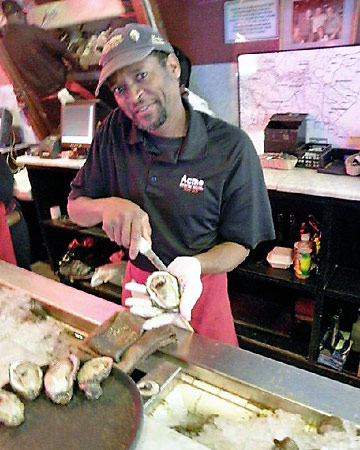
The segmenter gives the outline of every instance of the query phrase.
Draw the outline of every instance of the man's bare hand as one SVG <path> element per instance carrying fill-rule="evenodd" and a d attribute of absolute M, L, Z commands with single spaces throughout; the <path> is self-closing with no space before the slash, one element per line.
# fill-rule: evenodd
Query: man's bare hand
<path fill-rule="evenodd" d="M 151 243 L 151 229 L 148 214 L 137 205 L 131 201 L 120 198 L 112 197 L 107 199 L 103 209 L 102 220 L 103 224 L 102 228 L 109 238 L 111 240 L 129 249 L 129 255 L 130 259 L 135 259 L 139 251 L 140 241 L 141 236 Z"/>

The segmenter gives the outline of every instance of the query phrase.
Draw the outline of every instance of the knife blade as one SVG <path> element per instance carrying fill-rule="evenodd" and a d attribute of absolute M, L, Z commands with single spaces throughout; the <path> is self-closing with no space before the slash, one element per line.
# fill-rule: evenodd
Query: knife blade
<path fill-rule="evenodd" d="M 163 271 L 167 271 L 167 267 L 166 266 L 162 261 L 155 253 L 152 249 L 148 241 L 146 241 L 142 236 L 140 239 L 140 250 L 139 248 L 140 253 L 147 257 L 147 258 L 158 270 Z"/>

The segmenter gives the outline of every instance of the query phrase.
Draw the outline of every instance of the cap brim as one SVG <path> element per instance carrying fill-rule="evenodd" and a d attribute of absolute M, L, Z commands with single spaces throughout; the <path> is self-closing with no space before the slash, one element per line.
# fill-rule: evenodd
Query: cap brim
<path fill-rule="evenodd" d="M 123 52 L 122 54 L 115 57 L 108 62 L 106 64 L 101 71 L 98 84 L 95 91 L 95 96 L 97 96 L 101 87 L 106 80 L 108 78 L 118 70 L 130 65 L 143 59 L 151 53 L 155 49 L 153 48 L 145 47 L 147 48 L 141 49 L 137 48 L 136 50 L 132 49 Z"/>

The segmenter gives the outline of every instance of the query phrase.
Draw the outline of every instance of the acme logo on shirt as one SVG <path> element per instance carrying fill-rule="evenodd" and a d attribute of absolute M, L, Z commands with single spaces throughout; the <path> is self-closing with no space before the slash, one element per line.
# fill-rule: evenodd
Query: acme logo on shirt
<path fill-rule="evenodd" d="M 196 194 L 203 191 L 204 189 L 204 180 L 200 180 L 196 178 L 187 177 L 187 175 L 186 174 L 182 176 L 179 186 L 183 191 L 192 193 L 196 193 Z"/>

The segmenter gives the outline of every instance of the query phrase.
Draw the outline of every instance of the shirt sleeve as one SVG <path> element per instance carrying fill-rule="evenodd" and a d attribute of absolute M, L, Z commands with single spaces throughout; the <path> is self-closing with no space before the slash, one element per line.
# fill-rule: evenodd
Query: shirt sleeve
<path fill-rule="evenodd" d="M 38 39 L 42 46 L 43 46 L 50 52 L 55 55 L 59 55 L 65 57 L 69 54 L 66 45 L 58 39 L 53 36 L 50 31 L 47 31 L 41 28 L 34 25 L 33 27 L 33 31 L 36 30 L 36 34 Z"/>
<path fill-rule="evenodd" d="M 7 204 L 13 197 L 13 191 L 14 179 L 8 166 L 3 156 L 0 153 L 0 181 L 1 179 L 0 186 L 0 201 L 3 201 Z"/>
<path fill-rule="evenodd" d="M 235 161 L 225 184 L 221 214 L 221 221 L 219 229 L 220 236 L 223 241 L 236 242 L 250 249 L 254 249 L 260 242 L 274 239 L 275 236 L 270 203 L 259 158 L 253 145 L 250 139 L 244 131 L 240 130 L 240 138 L 237 145 Z"/>

